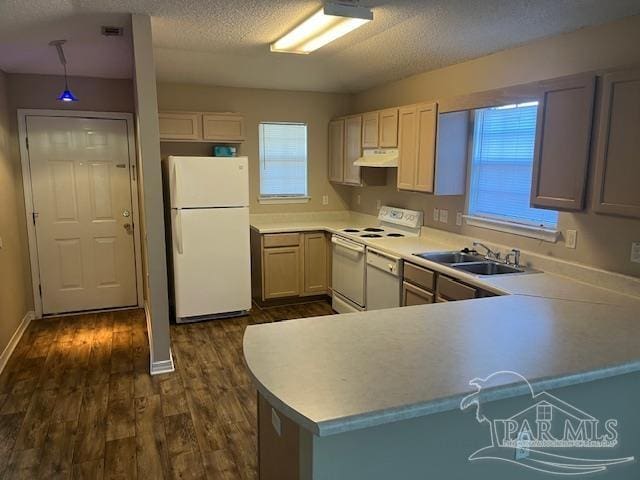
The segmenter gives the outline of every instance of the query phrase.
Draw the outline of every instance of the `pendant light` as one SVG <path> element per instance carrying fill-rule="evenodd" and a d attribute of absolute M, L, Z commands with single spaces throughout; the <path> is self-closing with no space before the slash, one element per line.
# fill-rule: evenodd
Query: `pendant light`
<path fill-rule="evenodd" d="M 50 46 L 56 47 L 60 62 L 63 66 L 64 70 L 65 84 L 64 90 L 57 99 L 64 102 L 73 102 L 78 101 L 78 97 L 77 99 L 70 90 L 68 86 L 68 81 L 66 63 L 66 59 L 63 50 L 62 45 L 66 43 L 66 40 L 54 40 L 49 43 Z"/>

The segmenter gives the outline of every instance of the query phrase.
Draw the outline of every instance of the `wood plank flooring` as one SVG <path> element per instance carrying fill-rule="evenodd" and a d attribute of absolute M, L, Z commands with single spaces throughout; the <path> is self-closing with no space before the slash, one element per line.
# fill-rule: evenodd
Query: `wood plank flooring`
<path fill-rule="evenodd" d="M 326 301 L 305 304 L 251 310 L 250 316 L 171 327 L 172 345 L 176 372 L 155 377 L 148 376 L 149 352 L 144 312 L 140 310 L 90 314 L 34 321 L 28 328 L 0 377 L 0 479 L 158 479 L 169 478 L 192 479 L 256 479 L 256 398 L 242 358 L 242 339 L 246 325 L 330 314 L 332 309 Z"/>

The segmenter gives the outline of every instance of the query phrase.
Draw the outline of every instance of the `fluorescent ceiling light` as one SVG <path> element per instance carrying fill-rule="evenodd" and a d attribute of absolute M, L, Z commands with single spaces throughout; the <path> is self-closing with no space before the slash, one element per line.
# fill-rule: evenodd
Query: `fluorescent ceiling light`
<path fill-rule="evenodd" d="M 307 54 L 345 35 L 373 19 L 373 13 L 369 8 L 336 4 L 329 4 L 314 14 L 281 38 L 272 44 L 270 48 L 272 52 L 279 52 L 303 54 Z"/>

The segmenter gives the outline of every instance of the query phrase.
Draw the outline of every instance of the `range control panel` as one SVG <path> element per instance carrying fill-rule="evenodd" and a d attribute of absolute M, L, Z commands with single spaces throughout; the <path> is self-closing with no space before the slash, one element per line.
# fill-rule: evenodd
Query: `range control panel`
<path fill-rule="evenodd" d="M 379 211 L 378 218 L 381 222 L 383 222 L 416 229 L 422 226 L 423 222 L 423 213 L 419 211 L 408 210 L 387 206 L 382 206 Z"/>

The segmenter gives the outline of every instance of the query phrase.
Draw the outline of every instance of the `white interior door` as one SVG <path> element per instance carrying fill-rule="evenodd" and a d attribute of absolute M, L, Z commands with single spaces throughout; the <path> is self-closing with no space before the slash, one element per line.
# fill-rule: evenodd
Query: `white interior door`
<path fill-rule="evenodd" d="M 47 314 L 137 305 L 136 276 L 130 173 L 130 153 L 125 120 L 64 117 L 27 116 L 26 120 L 33 198 L 38 257 L 43 313 Z"/>

